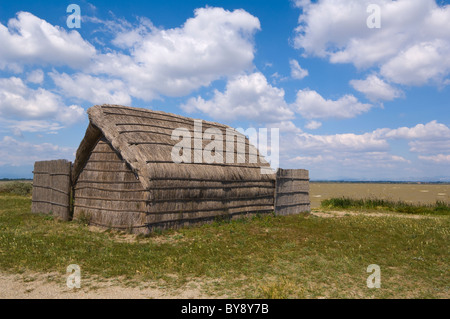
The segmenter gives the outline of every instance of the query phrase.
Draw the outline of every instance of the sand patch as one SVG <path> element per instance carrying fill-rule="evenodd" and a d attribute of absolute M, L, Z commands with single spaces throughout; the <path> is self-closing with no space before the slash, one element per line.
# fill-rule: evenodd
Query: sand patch
<path fill-rule="evenodd" d="M 118 279 L 109 280 L 98 278 L 82 278 L 81 287 L 72 289 L 68 288 L 66 282 L 67 276 L 55 273 L 42 274 L 38 273 L 10 274 L 4 273 L 0 273 L 0 299 L 188 299 L 211 298 L 219 298 L 204 293 L 202 288 L 206 282 L 203 279 L 195 278 L 189 281 L 180 288 L 170 288 L 161 283 L 156 281 L 142 282 L 133 287 L 128 287 Z M 222 298 L 227 296 L 218 296 Z"/>

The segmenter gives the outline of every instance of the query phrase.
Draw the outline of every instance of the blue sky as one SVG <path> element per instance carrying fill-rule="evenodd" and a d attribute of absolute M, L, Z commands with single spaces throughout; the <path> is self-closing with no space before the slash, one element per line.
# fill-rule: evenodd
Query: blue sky
<path fill-rule="evenodd" d="M 34 160 L 65 158 L 71 161 L 88 124 L 85 110 L 95 104 L 112 103 L 154 109 L 224 123 L 234 127 L 280 128 L 280 166 L 284 168 L 307 168 L 312 179 L 399 180 L 421 180 L 450 181 L 450 6 L 448 1 L 420 0 L 246 1 L 6 1 L 0 0 L 0 178 L 31 177 Z M 75 3 L 81 8 L 81 27 L 70 29 L 67 24 L 67 7 Z M 369 27 L 367 20 L 380 23 L 379 27 Z M 378 11 L 367 10 L 374 3 Z"/>

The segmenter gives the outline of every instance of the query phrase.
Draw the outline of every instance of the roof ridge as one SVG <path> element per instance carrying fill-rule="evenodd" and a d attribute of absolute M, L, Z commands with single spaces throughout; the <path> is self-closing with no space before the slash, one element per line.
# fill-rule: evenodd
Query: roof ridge
<path fill-rule="evenodd" d="M 101 107 L 102 109 L 106 107 L 120 109 L 124 109 L 137 112 L 141 112 L 153 114 L 158 114 L 158 115 L 181 119 L 188 121 L 193 121 L 198 120 L 210 125 L 228 128 L 235 130 L 234 128 L 228 125 L 221 123 L 199 119 L 187 117 L 185 116 L 172 113 L 159 110 L 154 110 L 143 108 L 137 107 L 125 106 L 113 104 L 104 104 L 100 105 L 95 105 Z"/>

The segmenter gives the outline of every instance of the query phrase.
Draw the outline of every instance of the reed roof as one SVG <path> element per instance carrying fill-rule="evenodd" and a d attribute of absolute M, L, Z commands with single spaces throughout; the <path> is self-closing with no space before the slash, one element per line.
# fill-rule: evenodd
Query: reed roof
<path fill-rule="evenodd" d="M 194 119 L 160 111 L 114 105 L 104 105 L 91 106 L 87 111 L 90 122 L 85 135 L 77 151 L 72 178 L 75 183 L 88 158 L 90 153 L 103 135 L 139 179 L 145 189 L 150 189 L 152 180 L 176 180 L 229 181 L 266 181 L 275 179 L 275 174 L 262 174 L 261 169 L 270 169 L 270 165 L 259 155 L 257 163 L 249 163 L 249 152 L 258 152 L 254 146 L 250 144 L 247 138 L 230 127 L 222 124 L 202 120 L 202 130 L 209 128 L 220 129 L 225 141 L 227 128 L 245 140 L 245 154 L 238 153 L 237 141 L 234 145 L 234 159 L 246 157 L 244 163 L 237 163 L 237 159 L 231 163 L 226 163 L 225 155 L 226 147 L 225 142 L 223 146 L 224 158 L 223 163 L 194 163 L 193 156 L 191 163 L 174 163 L 171 156 L 172 148 L 180 141 L 172 138 L 172 131 L 177 128 L 185 128 L 191 133 L 192 141 L 192 154 L 194 150 Z M 202 143 L 203 149 L 210 141 L 206 140 Z"/>

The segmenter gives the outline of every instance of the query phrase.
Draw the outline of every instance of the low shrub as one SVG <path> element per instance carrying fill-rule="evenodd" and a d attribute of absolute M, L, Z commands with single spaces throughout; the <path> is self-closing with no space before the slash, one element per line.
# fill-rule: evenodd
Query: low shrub
<path fill-rule="evenodd" d="M 392 201 L 380 199 L 353 199 L 345 197 L 340 198 L 332 198 L 323 200 L 321 203 L 321 208 L 346 209 L 354 209 L 377 210 L 385 210 L 395 212 L 411 214 L 427 214 L 446 215 L 450 215 L 450 204 L 442 201 L 438 201 L 434 204 L 415 204 L 402 201 Z"/>
<path fill-rule="evenodd" d="M 27 196 L 31 195 L 32 191 L 32 185 L 31 183 L 23 182 L 6 182 L 8 183 L 0 184 L 0 193 L 7 194 L 11 194 L 23 196 Z"/>

